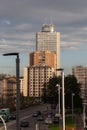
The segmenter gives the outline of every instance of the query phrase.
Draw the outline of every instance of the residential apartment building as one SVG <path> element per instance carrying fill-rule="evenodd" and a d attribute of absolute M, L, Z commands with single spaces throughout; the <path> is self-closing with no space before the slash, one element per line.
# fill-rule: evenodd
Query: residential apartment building
<path fill-rule="evenodd" d="M 4 78 L 0 79 L 0 97 L 1 105 L 11 104 L 15 104 L 16 100 L 16 78 L 14 77 L 7 77 L 9 78 Z"/>
<path fill-rule="evenodd" d="M 87 92 L 87 67 L 79 66 L 74 67 L 72 69 L 72 73 L 77 79 L 78 83 L 82 84 L 81 85 L 81 95 L 83 99 L 86 98 Z"/>
<path fill-rule="evenodd" d="M 46 81 L 46 84 L 49 80 L 49 78 L 53 77 L 54 71 L 54 69 L 52 67 L 48 66 L 29 66 L 31 67 L 27 67 L 25 72 L 25 74 L 27 70 L 28 72 L 26 73 L 30 75 L 27 76 L 29 76 L 27 80 L 29 80 L 27 82 L 29 87 L 27 87 L 27 88 L 28 94 L 27 92 L 28 96 L 33 97 L 41 97 L 42 93 L 43 85 Z"/>
<path fill-rule="evenodd" d="M 28 96 L 27 95 L 31 97 L 38 97 L 39 95 L 39 98 L 42 94 L 42 91 L 43 85 L 46 81 L 46 83 L 48 82 L 50 77 L 54 77 L 52 76 L 57 72 L 55 71 L 56 67 L 56 54 L 54 52 L 46 51 L 38 51 L 30 53 L 30 65 L 29 67 L 25 67 L 24 70 L 24 90 L 23 92 L 24 96 Z"/>
<path fill-rule="evenodd" d="M 24 97 L 25 96 L 29 96 L 29 70 L 28 72 L 29 68 L 30 67 L 25 67 L 24 70 L 24 79 L 23 92 Z"/>
<path fill-rule="evenodd" d="M 56 67 L 57 69 L 60 68 L 60 33 L 59 32 L 55 32 L 54 29 L 54 25 L 52 24 L 43 24 L 42 29 L 42 31 L 41 32 L 37 32 L 36 35 L 36 51 L 49 51 L 57 53 L 56 54 Z"/>
<path fill-rule="evenodd" d="M 56 71 L 56 54 L 54 52 L 46 51 L 38 51 L 30 53 L 30 66 L 51 66 L 53 69 L 54 67 L 55 73 Z"/>
<path fill-rule="evenodd" d="M 23 92 L 24 94 L 24 78 L 22 77 L 20 77 L 20 93 L 24 95 Z"/>

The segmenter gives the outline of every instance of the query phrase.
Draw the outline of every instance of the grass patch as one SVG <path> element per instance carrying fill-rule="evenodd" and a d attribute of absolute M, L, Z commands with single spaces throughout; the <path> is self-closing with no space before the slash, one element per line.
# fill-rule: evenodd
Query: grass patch
<path fill-rule="evenodd" d="M 59 130 L 59 125 L 57 124 L 52 124 L 49 126 L 50 130 Z"/>
<path fill-rule="evenodd" d="M 66 117 L 65 120 L 65 124 L 68 126 L 75 126 L 75 117 L 72 118 L 72 116 L 68 116 L 70 117 Z"/>
<path fill-rule="evenodd" d="M 75 118 L 72 119 L 72 116 L 68 116 L 70 117 L 66 117 L 65 120 L 65 125 L 68 127 L 75 127 Z M 50 126 L 49 124 L 49 129 L 52 130 L 61 130 L 59 128 L 59 124 L 51 124 Z"/>

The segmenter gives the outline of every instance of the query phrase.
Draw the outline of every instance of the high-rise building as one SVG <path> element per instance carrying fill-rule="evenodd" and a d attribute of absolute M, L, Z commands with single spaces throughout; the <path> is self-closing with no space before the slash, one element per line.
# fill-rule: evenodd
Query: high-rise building
<path fill-rule="evenodd" d="M 45 51 L 38 51 L 30 53 L 30 66 L 49 66 L 55 69 L 53 70 L 56 70 L 56 56 L 55 52 Z"/>
<path fill-rule="evenodd" d="M 24 81 L 23 90 L 23 94 L 24 96 L 28 96 L 29 90 L 29 81 L 28 83 L 29 79 L 28 67 L 25 67 L 24 70 L 24 78 L 23 83 Z"/>
<path fill-rule="evenodd" d="M 74 67 L 72 69 L 72 73 L 76 78 L 79 84 L 80 82 L 81 86 L 80 88 L 81 90 L 81 95 L 83 99 L 87 97 L 85 97 L 87 94 L 87 67 L 79 66 Z"/>
<path fill-rule="evenodd" d="M 40 97 L 42 94 L 43 84 L 48 82 L 49 80 L 49 78 L 53 77 L 54 73 L 54 68 L 53 68 L 49 66 L 32 66 L 28 67 L 25 67 L 24 70 L 24 80 L 23 95 L 25 96 L 36 97 Z"/>
<path fill-rule="evenodd" d="M 15 106 L 16 100 L 16 79 L 17 78 L 13 77 L 8 76 L 10 77 L 5 77 L 1 79 L 0 80 L 0 102 L 1 104 L 0 105 L 4 104 L 3 105 L 9 104 L 7 105 L 13 105 L 14 104 Z"/>
<path fill-rule="evenodd" d="M 28 68 L 29 78 L 28 80 L 29 84 L 29 96 L 32 97 L 36 97 L 40 98 L 42 94 L 43 90 L 42 92 L 43 86 L 43 84 L 48 82 L 49 80 L 49 78 L 53 77 L 53 75 L 54 69 L 52 67 L 48 66 L 32 66 Z"/>
<path fill-rule="evenodd" d="M 54 74 L 56 74 L 56 54 L 55 52 L 45 51 L 38 51 L 30 53 L 30 66 L 28 71 L 29 75 L 29 82 L 28 80 L 29 84 L 29 96 L 41 97 L 42 94 L 43 84 L 48 82 L 50 77 L 53 77 Z"/>
<path fill-rule="evenodd" d="M 59 32 L 55 32 L 54 30 L 54 26 L 55 25 L 51 24 L 46 25 L 48 24 L 43 24 L 42 29 L 42 31 L 41 32 L 37 32 L 36 35 L 36 51 L 51 51 L 56 53 L 56 68 L 60 68 L 60 33 Z"/>
<path fill-rule="evenodd" d="M 59 32 L 55 32 L 54 29 L 54 25 L 52 24 L 47 24 L 49 25 L 44 24 L 42 27 L 42 31 L 41 32 L 37 32 L 36 35 L 36 51 L 31 53 L 30 53 L 29 57 L 30 55 L 30 64 L 29 66 L 25 68 L 24 73 L 24 95 L 27 96 L 27 95 L 29 96 L 40 97 L 42 94 L 43 84 L 48 82 L 50 78 L 50 77 L 54 77 L 52 76 L 57 73 L 57 76 L 59 72 L 56 72 L 56 69 L 59 68 L 60 68 L 60 34 Z"/>

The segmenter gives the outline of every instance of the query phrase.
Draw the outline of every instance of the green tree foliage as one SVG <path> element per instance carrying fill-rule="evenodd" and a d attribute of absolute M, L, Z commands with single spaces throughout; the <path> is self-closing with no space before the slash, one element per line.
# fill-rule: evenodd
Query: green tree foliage
<path fill-rule="evenodd" d="M 72 75 L 67 75 L 64 79 L 65 95 L 65 104 L 66 108 L 69 107 L 73 106 L 72 105 L 72 93 L 73 93 L 76 95 L 73 97 L 74 101 L 74 107 L 78 108 L 81 107 L 82 107 L 82 101 L 80 95 L 80 84 L 77 83 L 77 79 Z M 44 90 L 43 93 L 42 97 L 44 97 L 41 99 L 45 99 L 43 101 L 45 100 L 45 102 L 53 103 L 57 104 L 58 100 L 58 86 L 59 84 L 61 88 L 62 86 L 62 77 L 60 76 L 58 77 L 54 76 L 54 77 L 49 79 L 49 82 L 44 84 L 43 87 L 44 85 L 43 90 Z M 61 94 L 62 89 L 60 92 L 60 96 Z"/>
<path fill-rule="evenodd" d="M 69 75 L 65 77 L 65 103 L 66 107 L 71 107 L 72 105 L 72 94 L 74 94 L 73 98 L 74 102 L 74 109 L 76 107 L 77 108 L 82 107 L 82 101 L 80 95 L 81 91 L 80 90 L 80 85 L 81 84 L 77 83 L 77 78 L 76 80 L 75 76 L 71 75 Z"/>
<path fill-rule="evenodd" d="M 47 91 L 48 86 L 47 88 L 48 84 L 46 83 L 44 83 L 42 91 L 43 93 L 42 98 L 42 102 L 43 100 L 45 104 L 48 100 L 48 96 Z"/>
<path fill-rule="evenodd" d="M 49 82 L 44 84 L 43 87 L 44 85 L 43 89 L 44 91 L 43 92 L 42 99 L 46 99 L 45 100 L 45 103 L 46 101 L 50 103 L 55 103 L 56 104 L 58 100 L 58 88 L 57 84 L 60 84 L 61 78 L 60 76 L 59 78 L 55 76 L 54 77 L 49 79 Z M 44 96 L 45 96 L 45 97 L 44 98 Z M 43 101 L 44 101 L 44 100 L 43 100 Z"/>

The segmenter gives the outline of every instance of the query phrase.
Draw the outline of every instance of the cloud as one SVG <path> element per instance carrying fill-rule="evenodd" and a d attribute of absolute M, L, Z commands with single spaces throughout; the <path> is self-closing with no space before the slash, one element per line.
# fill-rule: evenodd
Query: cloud
<path fill-rule="evenodd" d="M 49 0 L 43 0 L 45 1 L 37 0 L 31 0 L 33 1 L 25 0 L 20 0 L 22 1 L 14 0 L 4 0 L 0 2 L 0 49 L 2 53 L 3 47 L 4 49 L 6 45 L 6 50 L 8 51 L 12 50 L 13 51 L 14 49 L 21 52 L 27 52 L 29 48 L 35 49 L 36 39 L 36 32 L 41 31 L 42 24 L 45 23 L 53 23 L 55 27 L 55 31 L 60 32 L 61 36 L 61 46 L 63 50 L 77 50 L 81 49 L 82 44 L 85 48 L 87 40 L 86 36 L 87 34 L 86 32 L 87 28 L 87 9 L 86 4 L 87 6 L 87 1 L 85 0 L 64 0 L 66 1 L 60 0 L 54 0 L 54 2 Z M 51 16 L 51 20 L 50 18 Z"/>
<path fill-rule="evenodd" d="M 0 20 L 0 26 L 9 25 L 12 23 L 8 20 Z"/>
<path fill-rule="evenodd" d="M 73 42 L 72 43 L 68 42 L 62 42 L 61 47 L 62 50 L 79 50 L 79 43 Z"/>

